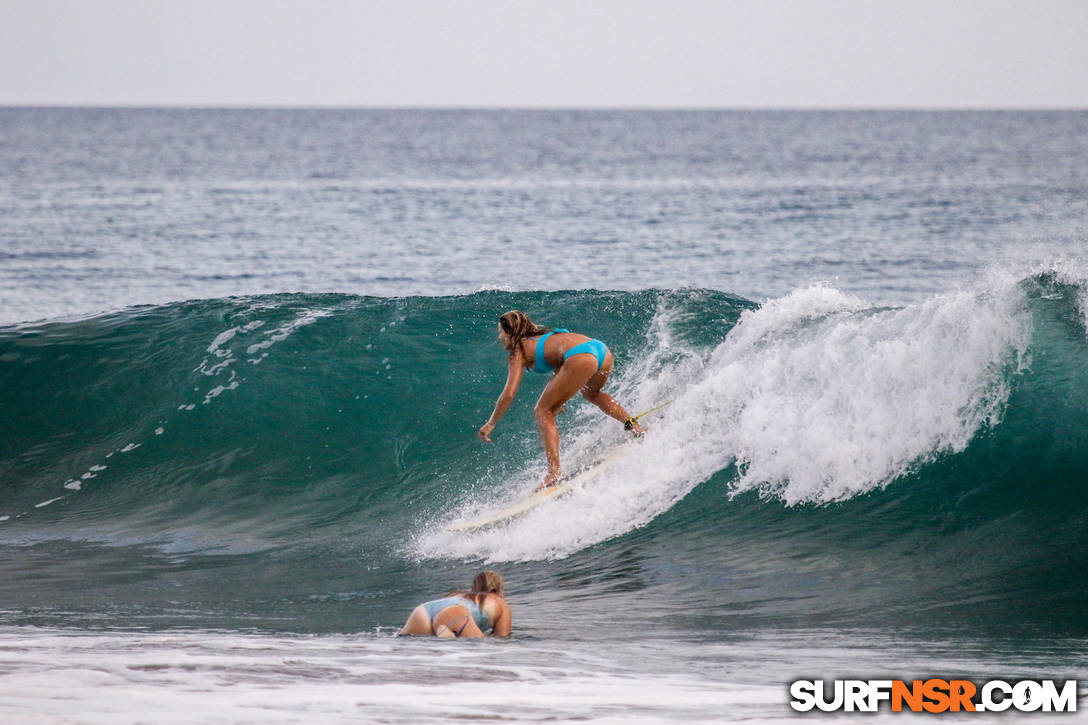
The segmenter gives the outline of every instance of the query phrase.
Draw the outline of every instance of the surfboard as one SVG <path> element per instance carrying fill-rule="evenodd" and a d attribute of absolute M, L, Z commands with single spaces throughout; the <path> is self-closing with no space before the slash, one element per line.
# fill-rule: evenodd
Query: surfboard
<path fill-rule="evenodd" d="M 601 456 L 575 473 L 562 478 L 558 483 L 545 489 L 534 492 L 503 509 L 470 521 L 457 523 L 447 528 L 449 532 L 471 532 L 506 522 L 525 514 L 550 501 L 561 497 L 576 489 L 593 482 L 618 461 L 623 458 L 638 441 L 630 440 L 610 448 Z"/>

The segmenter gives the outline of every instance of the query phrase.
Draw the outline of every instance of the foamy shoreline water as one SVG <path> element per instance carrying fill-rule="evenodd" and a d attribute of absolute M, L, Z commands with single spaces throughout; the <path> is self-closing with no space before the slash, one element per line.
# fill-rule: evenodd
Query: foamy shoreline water
<path fill-rule="evenodd" d="M 480 718 L 498 722 L 726 722 L 775 723 L 798 716 L 789 706 L 788 685 L 774 676 L 745 673 L 735 659 L 749 659 L 753 651 L 778 651 L 776 667 L 804 671 L 800 677 L 845 677 L 842 664 L 823 672 L 821 662 L 841 661 L 846 649 L 854 651 L 856 672 L 908 674 L 919 665 L 920 646 L 873 634 L 851 633 L 852 644 L 827 631 L 796 632 L 775 642 L 739 640 L 732 645 L 643 646 L 625 640 L 609 657 L 579 641 L 441 642 L 393 638 L 390 633 L 299 637 L 196 631 L 160 632 L 96 632 L 0 627 L 0 713 L 7 721 L 37 725 L 123 725 L 147 722 L 199 724 L 250 723 L 444 722 Z M 1039 663 L 1031 658 L 989 656 L 980 664 L 976 653 L 937 650 L 925 654 L 924 664 L 949 674 L 970 666 L 973 679 L 1038 676 Z M 866 721 L 891 722 L 930 717 L 885 711 L 864 716 Z M 1032 713 L 1033 722 L 1077 722 L 1078 716 Z M 1004 722 L 1001 715 L 975 715 L 972 722 Z M 636 656 L 623 665 L 617 655 Z"/>
<path fill-rule="evenodd" d="M 0 652 L 0 712 L 12 722 L 108 725 L 154 721 L 166 723 L 318 722 L 325 723 L 370 721 L 431 722 L 480 718 L 497 721 L 713 722 L 743 714 L 743 719 L 770 717 L 782 711 L 782 687 L 717 683 L 679 672 L 649 672 L 620 667 L 613 660 L 575 654 L 581 649 L 519 642 L 441 643 L 393 639 L 390 634 L 293 638 L 208 632 L 153 633 L 123 632 L 99 633 L 18 629 L 6 629 Z"/>

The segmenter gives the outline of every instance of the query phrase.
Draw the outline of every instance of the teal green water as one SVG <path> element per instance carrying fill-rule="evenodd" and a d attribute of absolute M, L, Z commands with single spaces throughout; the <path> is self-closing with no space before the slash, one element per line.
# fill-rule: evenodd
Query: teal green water
<path fill-rule="evenodd" d="M 0 329 L 0 513 L 4 622 L 16 624 L 225 628 L 301 632 L 351 632 L 398 626 L 413 604 L 466 579 L 484 563 L 504 571 L 515 599 L 540 610 L 561 602 L 588 638 L 628 626 L 614 614 L 636 605 L 653 632 L 703 636 L 795 626 L 943 629 L 1084 635 L 1088 588 L 1080 574 L 1088 558 L 1088 361 L 1082 293 L 1077 285 L 1046 275 L 907 308 L 872 308 L 820 287 L 762 306 L 714 291 L 482 293 L 453 297 L 368 298 L 339 295 L 278 295 L 141 307 L 81 320 Z M 546 378 L 530 375 L 489 447 L 475 438 L 505 380 L 504 356 L 493 335 L 497 315 L 511 307 L 608 341 L 618 361 L 612 390 L 635 411 L 676 396 L 678 403 L 648 419 L 652 429 L 633 460 L 599 485 L 506 528 L 469 537 L 446 534 L 445 525 L 521 495 L 544 470 L 530 409 Z M 561 421 L 564 460 L 572 467 L 598 447 L 623 439 L 621 429 L 582 402 L 573 400 Z M 553 624 L 538 618 L 534 636 L 547 637 Z"/>
<path fill-rule="evenodd" d="M 454 719 L 771 723 L 790 717 L 787 683 L 799 677 L 1076 678 L 1085 681 L 1085 518 L 1088 158 L 1088 112 L 46 109 L 0 108 L 0 709 L 9 721 L 143 723 L 151 712 L 192 722 L 448 722 Z M 501 528 L 456 536 L 446 528 L 522 497 L 545 472 L 530 409 L 547 378 L 530 374 L 489 447 L 473 437 L 502 387 L 505 359 L 493 336 L 496 317 L 510 306 L 607 341 L 617 358 L 609 390 L 634 412 L 677 400 L 647 420 L 651 433 L 590 485 Z M 512 639 L 454 643 L 390 637 L 416 604 L 465 583 L 482 565 L 504 573 L 516 619 Z M 572 471 L 625 438 L 618 426 L 578 399 L 561 416 L 563 466 Z"/>

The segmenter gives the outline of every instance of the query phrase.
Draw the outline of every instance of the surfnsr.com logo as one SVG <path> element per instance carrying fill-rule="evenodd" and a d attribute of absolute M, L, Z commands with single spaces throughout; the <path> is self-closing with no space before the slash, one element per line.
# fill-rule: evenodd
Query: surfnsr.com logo
<path fill-rule="evenodd" d="M 1012 683 L 1000 680 L 992 680 L 979 685 L 967 680 L 934 679 L 907 681 L 899 680 L 836 680 L 826 683 L 822 680 L 798 680 L 790 684 L 791 708 L 801 712 L 813 711 L 877 712 L 883 703 L 888 703 L 892 712 L 999 712 L 1011 709 L 1022 712 L 1075 712 L 1077 704 L 1077 680 L 1067 680 L 1058 685 L 1056 680 L 1023 680 Z"/>

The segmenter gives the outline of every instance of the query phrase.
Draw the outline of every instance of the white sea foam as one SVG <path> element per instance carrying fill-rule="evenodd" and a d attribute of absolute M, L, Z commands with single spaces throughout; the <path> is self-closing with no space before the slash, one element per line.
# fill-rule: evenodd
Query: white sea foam
<path fill-rule="evenodd" d="M 207 631 L 140 632 L 55 630 L 7 626 L 0 628 L 0 722 L 41 725 L 122 725 L 141 723 L 442 723 L 464 720 L 619 723 L 778 723 L 793 717 L 787 682 L 821 671 L 829 678 L 864 675 L 879 678 L 913 672 L 970 672 L 976 680 L 1005 678 L 1011 669 L 1024 678 L 1053 678 L 1054 655 L 991 652 L 992 648 L 957 648 L 946 643 L 909 641 L 881 633 L 799 630 L 731 638 L 665 639 L 660 638 L 560 639 L 518 635 L 537 631 L 528 601 L 518 610 L 513 640 L 440 641 L 434 638 L 392 638 L 388 632 L 350 635 L 278 636 Z M 891 712 L 886 707 L 859 719 L 867 723 L 930 722 L 929 713 Z M 1032 713 L 1031 722 L 1070 722 L 1068 713 Z M 1001 715 L 970 719 L 974 722 L 1005 722 Z M 1073 652 L 1077 642 L 1064 643 Z"/>
<path fill-rule="evenodd" d="M 333 314 L 332 310 L 319 309 L 303 311 L 293 320 L 275 329 L 264 333 L 267 337 L 264 341 L 250 345 L 246 349 L 246 354 L 253 355 L 259 351 L 267 349 L 291 336 L 297 329 L 314 323 L 319 319 Z M 246 326 L 250 329 L 256 328 Z"/>
<path fill-rule="evenodd" d="M 1012 379 L 1024 363 L 1031 327 L 1022 292 L 1013 279 L 993 280 L 986 290 L 949 293 L 904 308 L 876 308 L 827 286 L 811 286 L 746 312 L 719 347 L 704 356 L 682 348 L 668 331 L 672 310 L 662 309 L 650 329 L 654 337 L 646 359 L 621 373 L 616 395 L 635 411 L 676 395 L 677 402 L 649 420 L 652 430 L 644 441 L 592 485 L 536 510 L 504 528 L 457 536 L 428 527 L 418 543 L 418 554 L 433 552 L 500 561 L 558 558 L 647 524 L 720 470 L 732 478 L 724 497 L 752 491 L 786 505 L 835 502 L 879 489 L 935 457 L 963 450 L 979 431 L 1000 421 Z M 600 438 L 600 414 L 592 410 L 579 412 L 576 433 L 564 436 L 562 452 L 566 467 L 589 459 Z M 459 512 L 467 517 L 525 493 L 527 484 L 543 474 L 542 466 L 516 472 L 502 488 L 490 491 L 490 503 L 468 502 Z"/>
<path fill-rule="evenodd" d="M 823 288 L 801 290 L 744 316 L 736 331 L 713 355 L 706 378 L 685 394 L 683 413 L 700 423 L 695 442 L 736 457 L 741 473 L 733 493 L 756 489 L 790 503 L 838 501 L 886 484 L 910 470 L 913 465 L 945 452 L 961 451 L 982 426 L 998 422 L 1008 394 L 1009 370 L 1021 366 L 1031 330 L 1019 291 L 1012 285 L 991 293 L 962 292 L 939 296 L 921 304 L 895 310 L 865 310 L 859 301 Z M 805 318 L 813 308 L 818 317 Z"/>
<path fill-rule="evenodd" d="M 610 660 L 590 651 L 513 641 L 453 642 L 395 639 L 389 635 L 286 637 L 193 632 L 159 633 L 77 633 L 6 627 L 3 632 L 7 646 L 0 654 L 0 719 L 15 723 L 71 723 L 113 725 L 153 721 L 158 723 L 435 722 L 477 718 L 648 723 L 776 720 L 784 705 L 784 687 L 769 683 L 729 683 L 669 670 L 670 661 L 650 668 L 636 658 Z"/>

